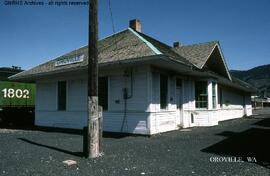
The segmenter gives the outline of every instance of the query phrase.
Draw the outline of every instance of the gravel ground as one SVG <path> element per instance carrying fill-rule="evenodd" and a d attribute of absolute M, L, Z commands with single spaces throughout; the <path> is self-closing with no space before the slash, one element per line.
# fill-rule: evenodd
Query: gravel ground
<path fill-rule="evenodd" d="M 219 126 L 211 127 L 191 128 L 191 130 L 179 131 L 175 131 L 149 137 L 142 136 L 108 137 L 104 138 L 104 156 L 97 159 L 88 159 L 81 157 L 82 153 L 82 136 L 78 134 L 71 134 L 56 132 L 33 131 L 21 130 L 12 130 L 0 129 L 0 175 L 47 175 L 51 176 L 56 175 L 100 175 L 114 175 L 118 176 L 123 175 L 182 175 L 186 176 L 191 175 L 255 175 L 270 176 L 270 146 L 266 143 L 266 139 L 269 140 L 270 118 L 264 115 L 253 118 L 245 118 L 223 122 Z M 243 162 L 211 162 L 211 157 L 218 157 L 222 159 L 221 157 L 242 157 Z M 77 164 L 69 166 L 61 162 L 68 159 L 75 160 Z M 246 161 L 246 156 L 251 157 L 255 157 L 257 162 L 250 162 Z"/>

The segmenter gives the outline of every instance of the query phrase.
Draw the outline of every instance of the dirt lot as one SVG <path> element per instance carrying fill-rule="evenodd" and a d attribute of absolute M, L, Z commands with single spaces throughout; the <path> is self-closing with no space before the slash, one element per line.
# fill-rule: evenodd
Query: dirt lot
<path fill-rule="evenodd" d="M 105 155 L 100 158 L 92 160 L 88 159 L 82 157 L 83 140 L 82 135 L 59 132 L 53 132 L 34 130 L 14 130 L 0 129 L 0 175 L 69 175 L 118 175 L 208 175 L 257 175 L 270 176 L 270 146 L 268 141 L 270 137 L 270 110 L 259 111 L 254 113 L 264 115 L 256 115 L 250 118 L 245 118 L 223 122 L 214 127 L 191 128 L 190 130 L 180 131 L 175 131 L 149 137 L 141 136 L 106 136 L 104 139 L 104 147 Z M 75 160 L 77 164 L 70 166 L 64 165 L 63 161 L 69 159 Z M 251 157 L 251 161 L 248 161 L 247 157 Z"/>

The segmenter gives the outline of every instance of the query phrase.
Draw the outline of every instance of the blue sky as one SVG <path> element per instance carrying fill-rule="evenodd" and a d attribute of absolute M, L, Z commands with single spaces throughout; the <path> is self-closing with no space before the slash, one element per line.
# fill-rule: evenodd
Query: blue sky
<path fill-rule="evenodd" d="M 147 34 L 171 46 L 174 41 L 179 41 L 184 45 L 205 42 L 213 40 L 219 40 L 228 65 L 230 69 L 249 69 L 256 66 L 270 63 L 270 0 L 157 0 L 111 0 L 112 8 L 116 31 L 122 30 L 128 27 L 128 20 L 136 18 L 140 19 L 142 23 L 142 31 Z M 80 47 L 88 44 L 88 7 L 84 6 L 77 7 L 73 6 L 64 6 L 60 7 L 47 5 L 39 7 L 35 6 L 8 6 L 4 5 L 4 0 L 0 0 L 0 67 L 13 65 L 20 66 L 24 69 L 28 69 L 42 63 Z M 103 38 L 113 33 L 112 28 L 109 11 L 108 0 L 99 0 L 99 37 Z M 47 2 L 47 0 L 38 0 L 40 1 Z"/>

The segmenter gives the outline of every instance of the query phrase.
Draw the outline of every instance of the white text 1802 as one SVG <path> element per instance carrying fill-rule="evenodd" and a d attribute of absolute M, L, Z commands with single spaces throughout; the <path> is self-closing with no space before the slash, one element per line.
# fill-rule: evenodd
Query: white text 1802
<path fill-rule="evenodd" d="M 3 94 L 4 94 L 4 98 L 23 98 L 27 99 L 30 98 L 29 93 L 30 93 L 29 90 L 25 89 L 24 90 L 20 89 L 6 88 L 2 90 Z"/>

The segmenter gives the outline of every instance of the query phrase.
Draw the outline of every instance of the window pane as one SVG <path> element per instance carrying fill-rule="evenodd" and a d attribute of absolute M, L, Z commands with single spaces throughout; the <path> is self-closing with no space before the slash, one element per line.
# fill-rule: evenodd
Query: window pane
<path fill-rule="evenodd" d="M 216 97 L 213 97 L 213 101 L 212 99 L 213 105 L 214 110 L 216 107 Z"/>
<path fill-rule="evenodd" d="M 177 109 L 180 109 L 182 105 L 182 79 L 178 79 L 177 77 L 176 82 L 176 101 Z"/>
<path fill-rule="evenodd" d="M 66 91 L 67 93 L 66 88 L 66 81 L 59 81 L 58 84 L 58 110 L 66 110 Z"/>
<path fill-rule="evenodd" d="M 205 81 L 198 81 L 196 82 L 195 83 L 195 92 L 196 108 L 207 108 L 208 104 L 207 86 L 207 82 Z"/>
<path fill-rule="evenodd" d="M 220 106 L 221 108 L 223 105 L 223 99 L 222 94 L 222 90 L 223 89 L 219 88 L 219 97 L 218 98 Z"/>
<path fill-rule="evenodd" d="M 212 90 L 213 94 L 212 92 L 213 96 L 216 96 L 216 91 L 215 86 L 216 88 L 216 83 L 213 82 L 212 85 Z"/>
<path fill-rule="evenodd" d="M 178 87 L 182 87 L 182 80 L 180 79 L 176 79 L 176 86 Z"/>
<path fill-rule="evenodd" d="M 108 110 L 108 77 L 100 77 L 98 81 L 98 97 L 99 105 L 102 106 L 103 110 Z"/>
<path fill-rule="evenodd" d="M 161 73 L 160 78 L 160 108 L 162 109 L 166 109 L 167 105 L 168 88 L 168 76 L 166 75 L 162 75 Z"/>
<path fill-rule="evenodd" d="M 216 86 L 216 83 L 214 82 L 212 82 L 212 101 L 213 105 L 212 103 L 214 110 L 216 107 L 216 88 L 215 90 Z"/>

